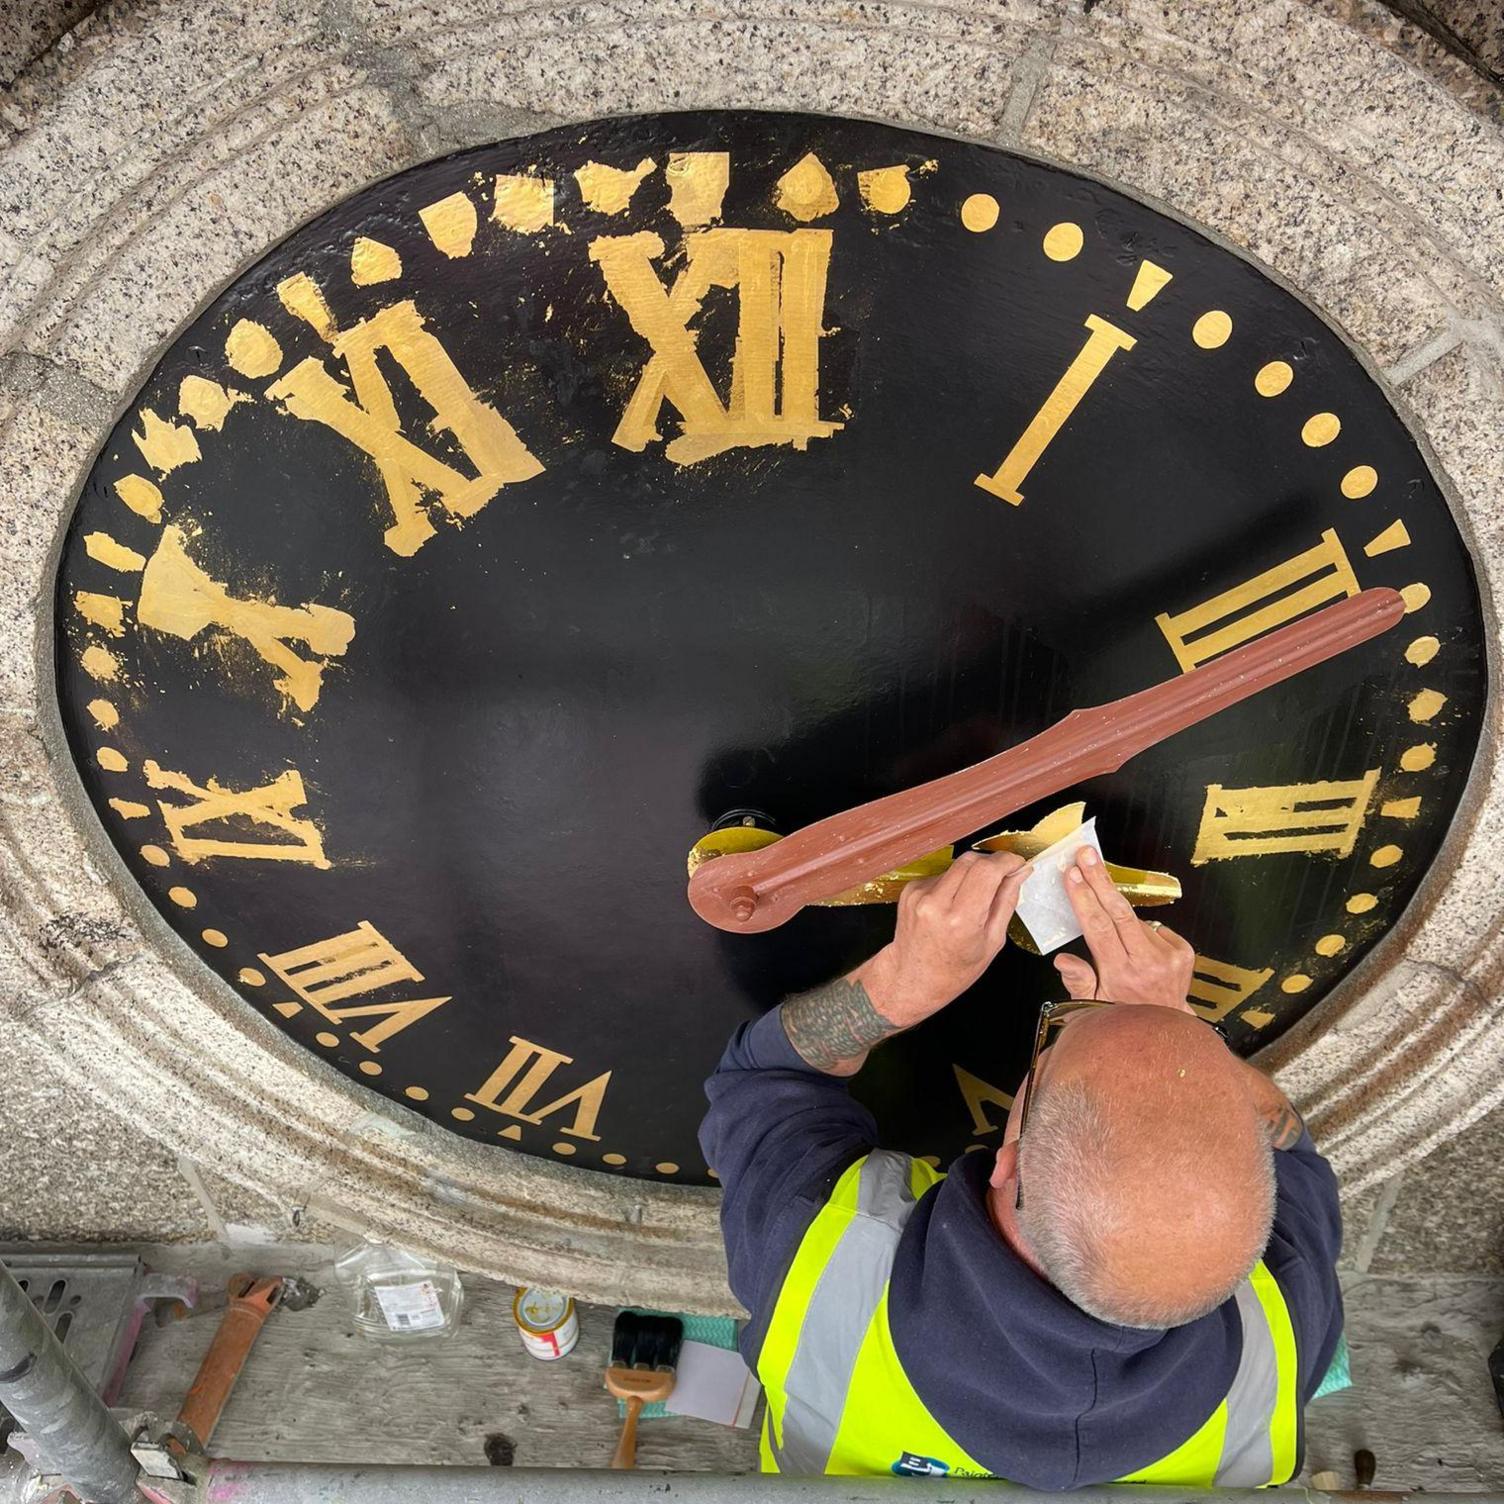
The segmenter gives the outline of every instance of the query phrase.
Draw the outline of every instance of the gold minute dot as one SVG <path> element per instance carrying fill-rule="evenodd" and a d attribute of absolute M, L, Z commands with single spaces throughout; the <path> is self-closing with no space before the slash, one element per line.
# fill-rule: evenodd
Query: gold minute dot
<path fill-rule="evenodd" d="M 168 890 L 168 896 L 172 902 L 184 908 L 191 909 L 197 905 L 198 899 L 191 889 L 183 886 L 174 886 Z"/>
<path fill-rule="evenodd" d="M 1317 954 L 1328 957 L 1337 955 L 1346 948 L 1347 941 L 1341 934 L 1332 933 L 1320 937 L 1315 943 L 1313 948 Z"/>
<path fill-rule="evenodd" d="M 1302 427 L 1301 436 L 1303 442 L 1310 447 L 1323 447 L 1333 442 L 1339 435 L 1341 428 L 1340 420 L 1335 414 L 1328 412 L 1321 412 L 1311 416 Z"/>
<path fill-rule="evenodd" d="M 622 1166 L 626 1164 L 627 1160 L 626 1156 L 613 1152 L 602 1155 L 603 1163 L 613 1166 Z"/>
<path fill-rule="evenodd" d="M 107 700 L 97 699 L 88 702 L 87 709 L 91 717 L 102 730 L 111 730 L 118 724 L 119 714 L 115 706 Z"/>
<path fill-rule="evenodd" d="M 1043 251 L 1048 258 L 1057 262 L 1066 262 L 1075 258 L 1080 252 L 1085 242 L 1081 226 L 1070 221 L 1055 224 L 1046 234 L 1043 241 Z"/>
<path fill-rule="evenodd" d="M 941 1162 L 939 1156 L 930 1154 L 932 1155 L 923 1155 L 918 1157 L 921 1162 L 933 1168 L 938 1168 Z"/>
<path fill-rule="evenodd" d="M 1400 767 L 1407 772 L 1416 772 L 1426 770 L 1434 764 L 1436 752 L 1435 744 L 1424 743 L 1408 747 L 1400 757 Z"/>
<path fill-rule="evenodd" d="M 1407 661 L 1415 666 L 1424 666 L 1430 663 L 1439 650 L 1439 640 L 1433 636 L 1426 635 L 1417 638 L 1408 645 L 1404 655 Z"/>
<path fill-rule="evenodd" d="M 998 221 L 1000 210 L 997 200 L 989 194 L 979 193 L 970 196 L 961 204 L 960 217 L 965 228 L 975 233 L 981 233 L 992 229 Z"/>
<path fill-rule="evenodd" d="M 1263 366 L 1255 375 L 1254 386 L 1258 394 L 1267 398 L 1280 395 L 1290 386 L 1294 375 L 1293 369 L 1286 361 L 1272 361 Z"/>
<path fill-rule="evenodd" d="M 404 1089 L 404 1095 L 409 1099 L 416 1102 L 423 1102 L 428 1100 L 430 1095 L 427 1089 L 420 1086 L 409 1086 Z"/>
<path fill-rule="evenodd" d="M 258 987 L 264 985 L 266 981 L 265 975 L 259 970 L 255 968 L 246 967 L 240 969 L 237 974 L 238 980 L 245 985 Z"/>
<path fill-rule="evenodd" d="M 1407 614 L 1423 608 L 1431 599 L 1431 591 L 1428 585 L 1421 582 L 1417 582 L 1404 586 L 1400 591 Z"/>
<path fill-rule="evenodd" d="M 1387 868 L 1396 864 L 1403 856 L 1402 848 L 1396 845 L 1390 844 L 1380 847 L 1371 854 L 1369 860 L 1371 865 L 1377 868 Z"/>
<path fill-rule="evenodd" d="M 665 1175 L 673 1175 L 678 1173 L 680 1168 L 678 1164 L 670 1161 L 664 1161 L 656 1164 L 654 1168 L 659 1173 Z"/>
<path fill-rule="evenodd" d="M 144 860 L 151 865 L 161 867 L 169 865 L 170 859 L 168 853 L 160 846 L 149 844 L 141 847 L 139 853 Z"/>
<path fill-rule="evenodd" d="M 328 1048 L 335 1047 L 341 1042 L 336 1034 L 326 1031 L 321 1031 L 315 1035 L 315 1039 L 318 1044 Z"/>
<path fill-rule="evenodd" d="M 1349 897 L 1345 906 L 1349 913 L 1358 915 L 1372 911 L 1377 906 L 1378 900 L 1375 894 L 1364 892 L 1360 892 Z"/>
<path fill-rule="evenodd" d="M 566 1157 L 573 1156 L 577 1151 L 577 1146 L 567 1142 L 561 1141 L 553 1144 L 552 1149 L 554 1153 Z"/>
<path fill-rule="evenodd" d="M 1361 499 L 1371 494 L 1378 484 L 1378 473 L 1373 466 L 1364 464 L 1352 468 L 1345 473 L 1340 483 L 1340 488 L 1343 496 L 1349 499 Z"/>
<path fill-rule="evenodd" d="M 975 1143 L 967 1146 L 964 1152 L 968 1154 L 976 1152 L 986 1152 L 989 1146 L 979 1143 Z"/>
<path fill-rule="evenodd" d="M 380 1064 L 374 1061 L 368 1060 L 361 1060 L 358 1064 L 358 1069 L 365 1075 L 374 1077 L 382 1074 L 382 1068 Z"/>
<path fill-rule="evenodd" d="M 458 1121 L 467 1122 L 474 1119 L 475 1115 L 473 1110 L 463 1107 L 455 1107 L 450 1110 L 451 1117 Z"/>
<path fill-rule="evenodd" d="M 123 772 L 129 767 L 128 761 L 122 753 L 113 747 L 102 747 L 96 750 L 96 760 L 100 767 L 111 772 Z"/>
<path fill-rule="evenodd" d="M 1201 315 L 1192 327 L 1192 339 L 1202 349 L 1214 349 L 1223 346 L 1230 337 L 1233 326 L 1231 317 L 1223 310 L 1211 310 Z"/>
<path fill-rule="evenodd" d="M 707 1167 L 707 1176 L 712 1179 L 717 1180 L 720 1178 L 717 1171 L 713 1168 Z"/>
<path fill-rule="evenodd" d="M 215 948 L 226 948 L 229 943 L 228 936 L 223 932 L 215 928 L 206 928 L 201 933 L 201 938 L 204 943 Z"/>
<path fill-rule="evenodd" d="M 1445 705 L 1447 697 L 1439 692 L 1431 689 L 1425 689 L 1418 692 L 1408 703 L 1407 714 L 1412 722 L 1423 723 L 1433 719 Z"/>
<path fill-rule="evenodd" d="M 1280 985 L 1282 990 L 1288 994 L 1297 994 L 1305 991 L 1311 986 L 1312 978 L 1306 974 L 1296 973 L 1284 978 Z"/>

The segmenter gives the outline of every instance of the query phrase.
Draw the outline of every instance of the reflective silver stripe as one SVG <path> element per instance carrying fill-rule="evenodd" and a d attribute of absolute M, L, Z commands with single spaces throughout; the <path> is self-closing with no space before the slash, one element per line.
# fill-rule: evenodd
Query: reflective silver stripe
<path fill-rule="evenodd" d="M 1218 1486 L 1257 1487 L 1271 1483 L 1273 1468 L 1271 1429 L 1278 1395 L 1278 1367 L 1274 1342 L 1261 1301 L 1248 1280 L 1237 1289 L 1236 1298 L 1242 1325 L 1242 1348 L 1238 1368 L 1226 1398 L 1227 1422 L 1221 1458 L 1215 1480 Z"/>
<path fill-rule="evenodd" d="M 769 1447 L 780 1472 L 808 1475 L 823 1474 L 832 1452 L 860 1349 L 886 1288 L 901 1231 L 914 1207 L 907 1156 L 890 1151 L 873 1151 L 859 1173 L 857 1210 L 820 1274 L 801 1325 L 796 1349 L 784 1383 L 785 1400 L 780 1428 L 768 1426 Z"/>

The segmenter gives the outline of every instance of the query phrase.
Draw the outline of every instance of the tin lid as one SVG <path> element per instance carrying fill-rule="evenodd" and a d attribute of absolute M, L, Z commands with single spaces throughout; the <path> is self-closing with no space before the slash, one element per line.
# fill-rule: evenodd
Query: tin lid
<path fill-rule="evenodd" d="M 518 1288 L 514 1300 L 514 1318 L 523 1329 L 541 1332 L 553 1331 L 566 1319 L 572 1305 L 572 1298 L 555 1292 L 529 1287 Z"/>

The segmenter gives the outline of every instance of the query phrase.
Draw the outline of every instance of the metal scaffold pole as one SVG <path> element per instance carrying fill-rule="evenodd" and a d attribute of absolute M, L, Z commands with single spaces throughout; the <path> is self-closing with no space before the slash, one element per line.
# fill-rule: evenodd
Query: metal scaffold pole
<path fill-rule="evenodd" d="M 139 1466 L 131 1450 L 129 1438 L 83 1376 L 7 1268 L 0 1264 L 0 1401 L 23 1428 L 36 1448 L 43 1471 L 60 1475 L 87 1504 L 135 1504 Z"/>

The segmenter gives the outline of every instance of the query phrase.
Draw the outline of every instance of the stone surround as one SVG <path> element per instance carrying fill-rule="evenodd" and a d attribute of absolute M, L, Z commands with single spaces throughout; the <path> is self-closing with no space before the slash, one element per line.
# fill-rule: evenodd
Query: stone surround
<path fill-rule="evenodd" d="M 34 1102 L 37 1073 L 52 1069 L 71 1096 L 139 1125 L 164 1148 L 144 1150 L 139 1182 L 161 1211 L 160 1236 L 193 1236 L 207 1215 L 174 1181 L 174 1156 L 259 1214 L 381 1232 L 492 1275 L 553 1283 L 597 1299 L 726 1307 L 714 1192 L 623 1182 L 467 1144 L 357 1091 L 223 993 L 144 906 L 81 802 L 52 706 L 48 601 L 55 544 L 94 450 L 172 332 L 240 268 L 309 217 L 369 182 L 438 153 L 552 124 L 624 111 L 759 104 L 858 115 L 1002 143 L 1095 173 L 1215 232 L 1306 296 L 1364 352 L 1433 452 L 1490 597 L 1504 569 L 1504 127 L 1425 41 L 1376 5 L 1264 1 L 976 0 L 950 6 L 823 0 L 619 0 L 503 7 L 492 0 L 159 0 L 103 6 L 24 74 L 0 107 L 0 424 L 7 459 L 0 534 L 0 1004 L 14 1048 L 0 1060 L 0 1088 Z M 1402 925 L 1338 993 L 1267 1053 L 1355 1192 L 1389 1178 L 1504 1099 L 1504 899 L 1496 694 L 1478 769 L 1449 849 Z"/>

